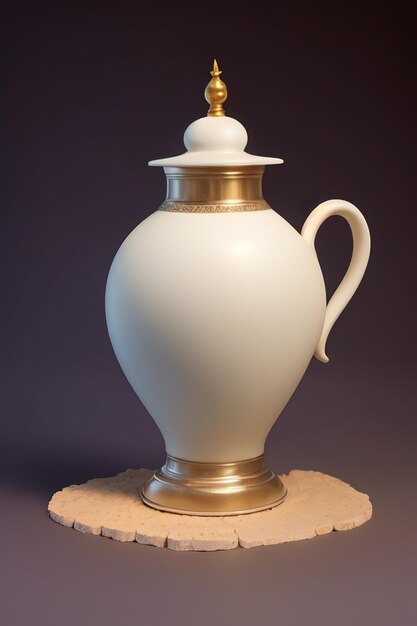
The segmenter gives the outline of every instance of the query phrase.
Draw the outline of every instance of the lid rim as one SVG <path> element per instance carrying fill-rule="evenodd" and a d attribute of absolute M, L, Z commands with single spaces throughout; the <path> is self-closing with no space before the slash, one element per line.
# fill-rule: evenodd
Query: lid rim
<path fill-rule="evenodd" d="M 243 166 L 266 165 L 276 165 L 284 163 L 283 159 L 275 157 L 268 157 L 250 154 L 246 152 L 238 152 L 226 151 L 222 152 L 206 151 L 196 151 L 194 152 L 186 152 L 177 156 L 158 159 L 149 161 L 148 165 L 152 167 L 168 167 L 172 166 L 195 167 Z"/>

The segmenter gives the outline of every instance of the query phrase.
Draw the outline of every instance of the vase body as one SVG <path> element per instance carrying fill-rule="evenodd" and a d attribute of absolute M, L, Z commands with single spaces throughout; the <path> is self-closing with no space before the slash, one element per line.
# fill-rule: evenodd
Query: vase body
<path fill-rule="evenodd" d="M 109 332 L 115 352 L 127 378 L 160 429 L 170 456 L 191 461 L 208 462 L 240 461 L 262 455 L 267 434 L 298 384 L 315 350 L 323 327 L 326 305 L 324 282 L 314 250 L 287 222 L 271 209 L 238 212 L 196 213 L 157 211 L 140 224 L 122 244 L 111 267 L 106 292 L 106 308 Z"/>

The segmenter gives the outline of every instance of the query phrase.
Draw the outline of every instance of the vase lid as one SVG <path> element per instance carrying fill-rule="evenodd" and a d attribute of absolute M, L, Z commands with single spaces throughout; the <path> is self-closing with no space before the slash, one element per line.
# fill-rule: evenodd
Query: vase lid
<path fill-rule="evenodd" d="M 225 84 L 220 78 L 221 72 L 215 59 L 211 73 L 212 77 L 205 90 L 205 97 L 210 106 L 207 116 L 199 119 L 190 124 L 184 134 L 184 143 L 187 151 L 181 155 L 149 161 L 149 166 L 180 167 L 235 166 L 270 165 L 283 163 L 282 159 L 278 158 L 258 156 L 245 152 L 248 136 L 245 128 L 239 121 L 225 115 L 223 104 L 227 97 L 227 89 Z"/>

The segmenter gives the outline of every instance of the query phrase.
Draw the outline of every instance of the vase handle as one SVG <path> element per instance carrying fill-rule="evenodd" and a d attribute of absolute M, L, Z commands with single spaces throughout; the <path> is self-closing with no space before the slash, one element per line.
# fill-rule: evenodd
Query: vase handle
<path fill-rule="evenodd" d="M 315 351 L 315 357 L 326 364 L 329 360 L 325 351 L 326 341 L 333 325 L 354 294 L 364 274 L 368 262 L 370 251 L 370 235 L 367 223 L 361 212 L 351 203 L 341 200 L 329 200 L 318 205 L 311 213 L 305 222 L 301 232 L 302 237 L 314 248 L 315 237 L 320 226 L 326 219 L 332 216 L 340 216 L 346 219 L 351 229 L 353 242 L 353 249 L 350 264 L 342 280 L 327 305 L 322 333 Z"/>

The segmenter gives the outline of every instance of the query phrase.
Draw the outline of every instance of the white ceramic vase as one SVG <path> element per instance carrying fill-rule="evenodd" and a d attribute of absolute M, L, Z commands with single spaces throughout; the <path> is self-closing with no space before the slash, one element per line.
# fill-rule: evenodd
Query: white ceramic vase
<path fill-rule="evenodd" d="M 286 494 L 281 483 L 263 464 L 264 443 L 268 433 L 300 381 L 313 355 L 326 363 L 325 343 L 331 327 L 354 293 L 366 268 L 371 241 L 365 219 L 357 208 L 344 200 L 332 200 L 322 203 L 308 216 L 301 235 L 269 206 L 262 197 L 261 181 L 265 164 L 282 162 L 276 159 L 245 154 L 246 132 L 237 121 L 220 114 L 199 119 L 186 130 L 185 141 L 188 151 L 183 155 L 150 163 L 163 166 L 169 180 L 166 202 L 133 230 L 121 246 L 111 266 L 106 289 L 106 316 L 112 345 L 126 377 L 160 429 L 166 445 L 167 463 L 152 479 L 141 495 L 147 504 L 164 510 L 209 515 L 222 515 L 260 510 L 278 504 Z M 344 217 L 352 228 L 353 254 L 347 273 L 328 304 L 321 270 L 314 247 L 315 234 L 323 221 L 334 214 Z M 217 74 L 213 73 L 211 103 L 215 100 Z"/>

